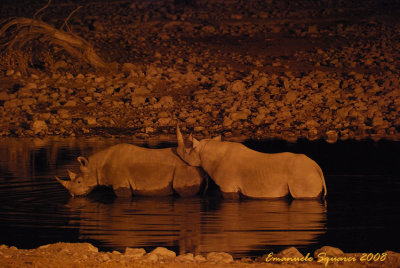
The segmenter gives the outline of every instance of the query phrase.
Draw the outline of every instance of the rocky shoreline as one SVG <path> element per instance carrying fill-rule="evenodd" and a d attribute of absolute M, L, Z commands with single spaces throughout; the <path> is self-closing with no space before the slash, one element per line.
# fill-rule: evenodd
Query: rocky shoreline
<path fill-rule="evenodd" d="M 110 69 L 106 72 L 95 72 L 71 58 L 63 57 L 42 62 L 42 68 L 31 66 L 22 74 L 15 64 L 8 64 L 12 55 L 2 54 L 3 63 L 0 69 L 0 136 L 30 137 L 35 136 L 116 136 L 127 135 L 140 139 L 148 139 L 162 135 L 173 135 L 178 121 L 186 132 L 192 132 L 199 138 L 221 134 L 227 139 L 241 137 L 252 139 L 281 139 L 290 141 L 324 139 L 329 142 L 351 139 L 400 140 L 400 82 L 399 75 L 400 43 L 396 37 L 399 27 L 395 14 L 369 0 L 361 7 L 340 2 L 317 6 L 304 1 L 304 8 L 288 1 L 256 1 L 252 4 L 204 0 L 186 4 L 170 1 L 165 1 L 124 4 L 117 2 L 101 8 L 84 8 L 86 13 L 71 18 L 70 24 L 73 30 L 97 46 L 97 50 L 109 63 Z M 56 16 L 62 7 L 55 5 L 48 12 Z M 50 17 L 49 21 L 57 23 L 57 17 Z"/>
<path fill-rule="evenodd" d="M 18 249 L 15 247 L 9 247 L 5 245 L 0 245 L 0 265 L 3 267 L 323 267 L 327 267 L 331 266 L 338 267 L 398 267 L 400 264 L 400 253 L 389 251 L 381 253 L 344 253 L 340 249 L 327 246 L 321 248 L 315 251 L 312 256 L 309 252 L 305 257 L 294 247 L 286 249 L 281 252 L 276 254 L 270 253 L 256 259 L 244 258 L 235 261 L 230 254 L 223 252 L 213 252 L 209 253 L 205 256 L 199 255 L 195 256 L 191 253 L 176 256 L 176 253 L 160 246 L 148 253 L 142 248 L 126 248 L 124 253 L 116 251 L 110 252 L 99 252 L 97 248 L 88 243 L 57 243 L 42 246 L 36 249 Z"/>

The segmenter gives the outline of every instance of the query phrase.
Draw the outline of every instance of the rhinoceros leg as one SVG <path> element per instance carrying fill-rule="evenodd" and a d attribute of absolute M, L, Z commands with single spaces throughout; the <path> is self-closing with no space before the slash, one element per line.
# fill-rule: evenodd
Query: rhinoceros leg
<path fill-rule="evenodd" d="M 121 187 L 120 188 L 114 189 L 113 190 L 116 196 L 119 197 L 131 197 L 133 193 L 132 192 L 131 188 Z"/>

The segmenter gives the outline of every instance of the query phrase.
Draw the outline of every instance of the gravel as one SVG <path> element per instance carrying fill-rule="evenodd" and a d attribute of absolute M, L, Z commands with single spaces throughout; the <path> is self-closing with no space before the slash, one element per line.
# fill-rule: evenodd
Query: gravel
<path fill-rule="evenodd" d="M 266 1 L 246 2 L 237 5 L 210 0 L 178 5 L 172 1 L 159 1 L 156 8 L 149 8 L 149 2 L 124 4 L 118 2 L 99 8 L 86 7 L 82 16 L 72 17 L 70 23 L 75 32 L 93 43 L 113 68 L 109 73 L 101 73 L 81 66 L 72 59 L 64 58 L 56 62 L 56 68 L 44 70 L 32 66 L 24 75 L 16 68 L 2 65 L 0 69 L 0 136 L 132 136 L 146 138 L 167 134 L 173 138 L 177 122 L 200 138 L 222 134 L 227 139 L 242 137 L 254 139 L 281 139 L 290 141 L 323 139 L 331 143 L 345 139 L 400 140 L 400 64 L 400 44 L 396 35 L 400 29 L 394 13 L 369 1 L 362 7 L 345 3 L 317 7 L 306 1 L 301 7 L 291 1 L 270 2 L 266 7 Z M 56 15 L 63 12 L 56 4 L 52 7 Z M 49 21 L 58 21 L 56 16 Z"/>

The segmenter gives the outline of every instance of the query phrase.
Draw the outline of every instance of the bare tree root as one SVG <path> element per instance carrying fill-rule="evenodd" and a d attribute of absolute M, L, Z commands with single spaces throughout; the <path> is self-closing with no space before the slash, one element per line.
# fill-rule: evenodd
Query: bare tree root
<path fill-rule="evenodd" d="M 82 38 L 71 32 L 67 32 L 63 30 L 59 30 L 48 24 L 40 20 L 25 18 L 15 18 L 3 25 L 0 30 L 0 37 L 7 34 L 9 35 L 8 41 L 1 45 L 0 48 L 12 51 L 17 51 L 22 50 L 28 46 L 28 45 L 38 41 L 43 44 L 44 43 L 58 53 L 62 51 L 77 59 L 85 62 L 97 69 L 107 70 L 108 68 L 107 64 L 96 54 L 92 45 Z"/>

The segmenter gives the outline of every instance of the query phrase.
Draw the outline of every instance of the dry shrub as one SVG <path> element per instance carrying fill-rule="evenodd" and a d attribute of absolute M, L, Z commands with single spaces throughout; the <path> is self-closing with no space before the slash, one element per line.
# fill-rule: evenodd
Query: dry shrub
<path fill-rule="evenodd" d="M 0 29 L 0 37 L 3 42 L 0 47 L 3 55 L 7 60 L 2 63 L 9 66 L 6 68 L 17 70 L 26 73 L 28 66 L 34 66 L 47 65 L 51 69 L 51 64 L 55 62 L 54 58 L 71 57 L 75 58 L 79 62 L 83 62 L 88 64 L 96 69 L 107 70 L 108 68 L 107 64 L 95 53 L 94 48 L 90 43 L 70 31 L 65 21 L 61 29 L 57 29 L 41 20 L 25 18 L 14 18 L 4 23 Z M 61 30 L 66 27 L 68 31 Z"/>

